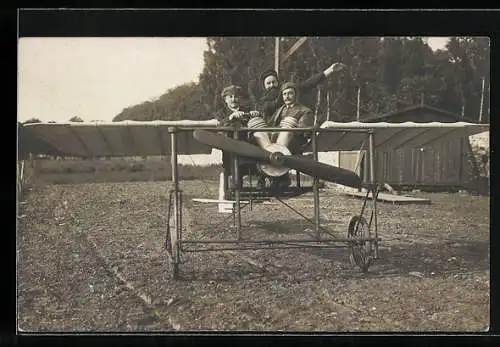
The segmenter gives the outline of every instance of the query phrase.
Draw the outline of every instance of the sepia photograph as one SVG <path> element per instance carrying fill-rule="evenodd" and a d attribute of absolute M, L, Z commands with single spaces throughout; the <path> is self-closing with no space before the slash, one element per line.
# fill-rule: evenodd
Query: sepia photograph
<path fill-rule="evenodd" d="M 389 332 L 487 332 L 490 326 L 490 38 L 480 36 L 225 36 L 195 37 L 18 37 L 18 112 L 16 278 L 17 333 L 198 332 L 326 332 L 330 333 Z"/>

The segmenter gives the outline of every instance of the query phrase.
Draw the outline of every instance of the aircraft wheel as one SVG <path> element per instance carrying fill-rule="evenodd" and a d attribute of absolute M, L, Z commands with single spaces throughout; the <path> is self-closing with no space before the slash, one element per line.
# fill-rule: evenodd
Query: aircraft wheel
<path fill-rule="evenodd" d="M 372 241 L 358 241 L 361 239 L 370 237 L 370 231 L 368 227 L 368 224 L 365 218 L 361 216 L 353 216 L 348 227 L 348 239 L 350 240 L 349 245 L 350 260 L 353 266 L 358 266 L 362 272 L 367 272 L 372 260 Z"/>

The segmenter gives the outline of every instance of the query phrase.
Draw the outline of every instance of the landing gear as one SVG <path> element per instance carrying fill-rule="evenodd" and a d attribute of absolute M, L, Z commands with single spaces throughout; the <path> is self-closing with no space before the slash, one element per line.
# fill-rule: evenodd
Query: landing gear
<path fill-rule="evenodd" d="M 180 212 L 174 208 L 174 197 L 175 191 L 171 191 L 169 195 L 169 204 L 167 218 L 168 222 L 167 227 L 165 243 L 165 247 L 169 256 L 170 260 L 170 266 L 172 270 L 172 278 L 175 280 L 179 278 L 180 249 L 179 238 L 179 233 L 178 228 L 181 226 L 177 226 L 175 220 L 175 212 Z"/>
<path fill-rule="evenodd" d="M 353 265 L 359 267 L 364 274 L 368 269 L 372 262 L 373 258 L 373 252 L 372 241 L 361 241 L 364 239 L 371 237 L 368 223 L 363 216 L 356 216 L 352 217 L 348 227 L 348 232 L 350 260 Z"/>

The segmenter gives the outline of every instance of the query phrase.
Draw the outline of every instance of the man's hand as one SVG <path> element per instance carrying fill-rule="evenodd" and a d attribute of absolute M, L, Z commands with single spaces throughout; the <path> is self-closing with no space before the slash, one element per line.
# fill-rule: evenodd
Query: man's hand
<path fill-rule="evenodd" d="M 249 113 L 251 117 L 256 117 L 260 116 L 260 112 L 255 110 L 251 111 Z"/>
<path fill-rule="evenodd" d="M 325 71 L 324 69 L 324 74 L 327 76 L 333 73 L 334 72 L 338 72 L 345 68 L 346 66 L 345 64 L 338 62 L 331 64 Z"/>
<path fill-rule="evenodd" d="M 229 120 L 231 121 L 235 119 L 240 119 L 244 117 L 245 115 L 245 113 L 241 111 L 235 111 L 229 116 Z"/>

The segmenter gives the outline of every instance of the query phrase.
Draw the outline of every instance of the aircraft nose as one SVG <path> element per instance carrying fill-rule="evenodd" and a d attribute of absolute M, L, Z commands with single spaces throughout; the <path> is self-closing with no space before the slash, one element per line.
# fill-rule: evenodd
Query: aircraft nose
<path fill-rule="evenodd" d="M 270 160 L 273 165 L 283 165 L 284 161 L 284 155 L 282 152 L 276 151 L 278 152 L 273 152 L 270 156 Z"/>

